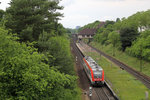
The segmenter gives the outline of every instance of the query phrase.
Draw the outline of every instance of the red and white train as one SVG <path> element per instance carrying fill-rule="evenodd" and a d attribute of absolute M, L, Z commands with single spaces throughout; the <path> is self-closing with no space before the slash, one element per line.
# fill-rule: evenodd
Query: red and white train
<path fill-rule="evenodd" d="M 85 56 L 83 59 L 84 65 L 84 69 L 92 85 L 103 85 L 104 83 L 104 70 L 90 57 L 89 56 Z"/>

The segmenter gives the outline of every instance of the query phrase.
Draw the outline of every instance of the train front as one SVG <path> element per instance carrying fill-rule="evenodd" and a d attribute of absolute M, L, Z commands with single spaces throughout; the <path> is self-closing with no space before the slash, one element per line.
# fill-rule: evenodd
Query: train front
<path fill-rule="evenodd" d="M 92 84 L 95 85 L 99 85 L 97 86 L 102 85 L 104 84 L 104 73 L 103 69 L 93 69 L 93 80 Z"/>

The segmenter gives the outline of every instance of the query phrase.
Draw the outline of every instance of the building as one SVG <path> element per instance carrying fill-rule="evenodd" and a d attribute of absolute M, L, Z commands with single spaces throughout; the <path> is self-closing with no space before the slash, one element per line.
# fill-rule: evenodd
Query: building
<path fill-rule="evenodd" d="M 96 33 L 96 29 L 85 29 L 81 30 L 78 34 L 78 39 L 87 38 L 93 38 L 93 37 Z"/>
<path fill-rule="evenodd" d="M 96 33 L 98 29 L 104 26 L 105 22 L 100 22 L 100 24 L 95 28 L 88 28 L 81 30 L 78 34 L 78 39 L 81 40 L 82 38 L 86 38 L 90 39 L 93 38 L 93 37 Z"/>

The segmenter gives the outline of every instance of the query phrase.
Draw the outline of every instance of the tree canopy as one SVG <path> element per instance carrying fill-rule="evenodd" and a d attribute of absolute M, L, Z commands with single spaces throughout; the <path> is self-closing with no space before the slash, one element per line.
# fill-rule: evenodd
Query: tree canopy
<path fill-rule="evenodd" d="M 6 10 L 7 14 L 7 16 L 6 20 L 7 20 L 6 24 L 6 28 L 11 29 L 12 31 L 12 33 L 17 33 L 21 40 L 22 41 L 31 41 L 38 40 L 40 34 L 44 31 L 50 33 L 54 31 L 55 32 L 56 32 L 58 25 L 57 25 L 58 23 L 57 22 L 60 16 L 62 16 L 62 14 L 58 12 L 57 11 L 57 10 L 61 10 L 64 7 L 59 6 L 59 0 L 12 0 L 10 4 L 10 7 Z"/>
<path fill-rule="evenodd" d="M 29 100 L 33 99 L 38 100 L 79 100 L 79 91 L 77 85 L 77 78 L 74 73 L 74 69 L 71 52 L 70 51 L 70 43 L 68 38 L 66 29 L 64 28 L 62 24 L 58 23 L 59 18 L 63 15 L 58 11 L 64 8 L 58 5 L 60 0 L 11 0 L 10 6 L 3 15 L 0 13 L 2 16 L 2 20 L 0 23 L 0 67 L 0 98 L 6 100 L 21 100 L 19 99 Z"/>
<path fill-rule="evenodd" d="M 0 43 L 1 41 L 0 48 L 0 66 L 1 64 L 0 71 L 0 87 L 1 85 L 0 91 L 0 95 L 1 99 L 38 99 L 43 100 L 41 99 L 50 100 L 59 100 L 60 98 L 64 100 L 68 99 L 72 100 L 76 99 L 77 92 L 76 87 L 76 77 L 74 76 L 66 75 L 58 71 L 53 67 L 49 67 L 49 65 L 44 63 L 44 60 L 48 59 L 42 54 L 39 54 L 36 49 L 30 46 L 28 46 L 24 43 L 21 43 L 14 41 L 19 38 L 13 35 L 8 35 L 6 30 L 0 28 Z M 71 98 L 74 97 L 76 98 Z"/>
<path fill-rule="evenodd" d="M 122 50 L 125 51 L 126 47 L 130 47 L 131 46 L 133 41 L 135 40 L 138 35 L 137 29 L 136 31 L 133 27 L 126 27 L 120 30 L 120 38 L 122 45 Z"/>
<path fill-rule="evenodd" d="M 142 32 L 138 38 L 138 39 L 134 41 L 132 46 L 130 47 L 132 48 L 128 48 L 127 51 L 130 55 L 137 56 L 135 57 L 141 58 L 141 57 L 146 60 L 150 61 L 150 31 L 148 30 L 143 32 Z"/>
<path fill-rule="evenodd" d="M 4 16 L 5 12 L 4 11 L 0 9 L 0 22 Z"/>

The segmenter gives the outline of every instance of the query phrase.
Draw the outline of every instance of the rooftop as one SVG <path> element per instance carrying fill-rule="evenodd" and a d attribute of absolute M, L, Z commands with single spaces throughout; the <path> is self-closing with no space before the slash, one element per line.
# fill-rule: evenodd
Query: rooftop
<path fill-rule="evenodd" d="M 101 70 L 103 69 L 89 56 L 86 56 L 85 58 L 88 63 L 92 69 Z"/>

